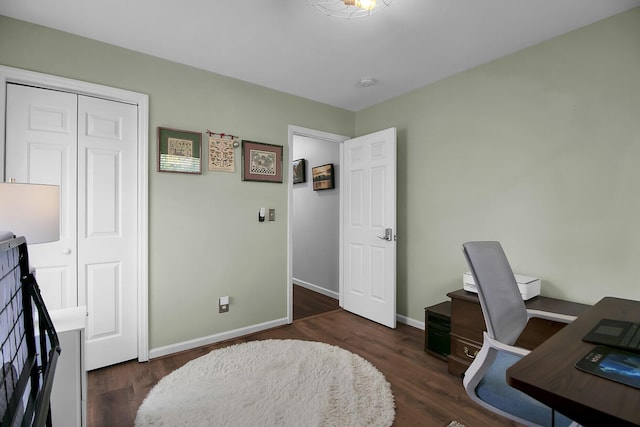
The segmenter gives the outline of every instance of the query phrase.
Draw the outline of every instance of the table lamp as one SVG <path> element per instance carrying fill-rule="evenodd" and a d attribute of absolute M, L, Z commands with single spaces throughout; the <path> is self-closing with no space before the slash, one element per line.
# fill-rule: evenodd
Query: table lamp
<path fill-rule="evenodd" d="M 60 232 L 60 199 L 59 186 L 38 184 L 27 184 L 10 182 L 0 183 L 0 230 L 6 230 L 16 236 L 24 236 L 28 244 L 44 243 L 59 240 Z M 1 231 L 0 234 L 6 234 Z"/>

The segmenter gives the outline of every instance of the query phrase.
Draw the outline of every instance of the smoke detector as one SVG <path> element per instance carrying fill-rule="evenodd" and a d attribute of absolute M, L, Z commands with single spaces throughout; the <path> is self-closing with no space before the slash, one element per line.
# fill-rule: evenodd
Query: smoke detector
<path fill-rule="evenodd" d="M 369 87 L 375 84 L 377 82 L 376 81 L 373 77 L 369 76 L 363 76 L 359 82 L 359 86 L 362 87 Z"/>

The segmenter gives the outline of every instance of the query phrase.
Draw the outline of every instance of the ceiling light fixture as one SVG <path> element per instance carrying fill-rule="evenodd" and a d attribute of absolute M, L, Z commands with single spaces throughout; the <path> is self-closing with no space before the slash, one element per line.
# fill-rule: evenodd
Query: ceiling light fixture
<path fill-rule="evenodd" d="M 310 3 L 326 15 L 346 19 L 369 16 L 374 14 L 390 5 L 392 0 L 309 0 Z"/>

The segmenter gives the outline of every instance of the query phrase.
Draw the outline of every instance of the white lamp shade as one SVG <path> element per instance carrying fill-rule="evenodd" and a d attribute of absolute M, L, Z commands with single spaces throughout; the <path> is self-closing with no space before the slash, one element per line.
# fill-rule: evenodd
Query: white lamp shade
<path fill-rule="evenodd" d="M 59 240 L 60 230 L 60 203 L 59 186 L 35 184 L 0 183 L 0 230 L 7 230 L 18 236 L 24 236 L 28 244 L 44 243 Z"/>

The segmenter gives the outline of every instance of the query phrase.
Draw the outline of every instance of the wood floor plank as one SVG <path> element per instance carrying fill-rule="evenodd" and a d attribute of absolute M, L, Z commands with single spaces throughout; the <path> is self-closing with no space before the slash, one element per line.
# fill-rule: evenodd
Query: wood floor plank
<path fill-rule="evenodd" d="M 242 342 L 265 339 L 296 339 L 318 341 L 338 346 L 364 357 L 379 369 L 390 383 L 395 397 L 396 415 L 394 426 L 424 426 L 445 427 L 453 420 L 463 423 L 468 427 L 499 426 L 515 426 L 516 424 L 483 409 L 471 401 L 465 393 L 460 379 L 448 374 L 446 362 L 424 353 L 424 331 L 402 324 L 393 330 L 342 310 L 335 310 L 295 320 L 293 324 L 260 332 L 244 337 L 156 359 L 146 363 L 132 361 L 90 372 L 88 376 L 88 427 L 116 426 L 121 427 L 132 426 L 137 409 L 151 388 L 164 376 L 188 362 L 215 349 Z"/>
<path fill-rule="evenodd" d="M 338 300 L 297 285 L 293 285 L 293 290 L 294 320 L 296 320 L 325 312 L 334 310 L 339 308 Z"/>

